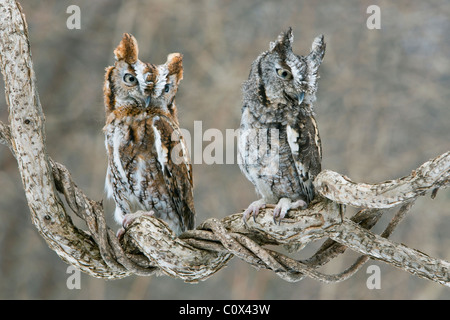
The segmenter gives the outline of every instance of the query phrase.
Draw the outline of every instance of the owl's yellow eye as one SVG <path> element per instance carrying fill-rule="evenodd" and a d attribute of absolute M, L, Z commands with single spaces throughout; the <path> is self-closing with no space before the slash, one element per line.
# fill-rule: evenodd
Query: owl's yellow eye
<path fill-rule="evenodd" d="M 133 85 L 137 84 L 137 80 L 136 77 L 129 73 L 126 73 L 123 78 L 123 81 L 128 85 Z"/>
<path fill-rule="evenodd" d="M 279 68 L 281 69 L 276 69 L 277 73 L 278 76 L 284 80 L 290 80 L 292 78 L 292 74 L 289 70 L 285 69 L 283 69 Z"/>

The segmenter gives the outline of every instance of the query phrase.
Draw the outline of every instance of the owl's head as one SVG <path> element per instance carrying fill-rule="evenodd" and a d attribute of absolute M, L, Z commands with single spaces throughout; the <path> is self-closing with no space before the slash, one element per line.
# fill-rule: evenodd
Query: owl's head
<path fill-rule="evenodd" d="M 313 43 L 311 52 L 307 56 L 295 55 L 292 48 L 294 38 L 291 27 L 286 32 L 282 32 L 274 42 L 271 42 L 269 50 L 261 54 L 254 62 L 250 76 L 252 79 L 252 73 L 258 73 L 259 91 L 265 90 L 265 98 L 274 104 L 291 105 L 297 105 L 308 104 L 314 101 L 318 77 L 317 72 L 323 58 L 325 51 L 325 45 L 323 35 L 316 37 Z"/>
<path fill-rule="evenodd" d="M 122 106 L 131 105 L 141 108 L 147 108 L 150 104 L 157 74 L 157 71 L 154 65 L 140 61 L 138 57 L 139 50 L 137 41 L 131 34 L 125 33 L 120 43 L 114 51 L 115 58 L 115 62 L 114 66 L 108 67 L 106 71 L 104 88 L 105 102 L 107 109 L 110 111 Z"/>
<path fill-rule="evenodd" d="M 177 93 L 179 83 L 183 77 L 182 54 L 178 53 L 172 53 L 167 56 L 166 63 L 156 66 L 157 72 L 154 88 L 151 101 L 151 105 L 164 111 L 174 114 L 176 113 L 176 108 L 174 102 L 176 93 Z"/>

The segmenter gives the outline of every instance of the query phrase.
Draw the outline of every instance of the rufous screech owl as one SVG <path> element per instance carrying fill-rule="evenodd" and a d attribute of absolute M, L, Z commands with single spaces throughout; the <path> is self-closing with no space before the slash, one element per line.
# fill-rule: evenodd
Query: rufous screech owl
<path fill-rule="evenodd" d="M 106 124 L 104 129 L 108 163 L 106 182 L 107 195 L 113 198 L 116 205 L 115 220 L 125 228 L 136 218 L 143 213 L 164 220 L 177 235 L 188 229 L 193 229 L 195 213 L 193 197 L 193 183 L 192 168 L 187 149 L 179 127 L 175 103 L 175 96 L 179 83 L 183 76 L 182 55 L 177 53 L 169 54 L 165 64 L 157 65 L 143 62 L 138 59 L 138 43 L 131 34 L 124 34 L 120 43 L 114 51 L 115 64 L 106 69 L 104 88 L 104 96 L 106 116 Z"/>
<path fill-rule="evenodd" d="M 261 53 L 252 64 L 248 80 L 243 85 L 243 103 L 238 151 L 240 168 L 246 177 L 251 181 L 262 198 L 250 204 L 244 212 L 244 222 L 251 216 L 256 217 L 260 209 L 269 204 L 276 205 L 273 212 L 274 221 L 281 221 L 290 209 L 306 208 L 314 197 L 313 179 L 321 170 L 322 148 L 317 123 L 315 119 L 313 107 L 318 79 L 318 69 L 326 52 L 323 35 L 314 38 L 311 51 L 307 56 L 295 55 L 292 50 L 293 38 L 292 28 L 289 28 L 286 32 L 282 32 L 275 42 L 271 42 L 269 50 Z"/>

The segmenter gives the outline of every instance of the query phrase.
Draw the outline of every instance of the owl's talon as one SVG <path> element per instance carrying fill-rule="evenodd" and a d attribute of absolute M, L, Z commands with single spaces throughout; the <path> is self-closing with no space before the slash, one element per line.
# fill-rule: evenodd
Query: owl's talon
<path fill-rule="evenodd" d="M 306 209 L 307 207 L 307 203 L 303 200 L 298 200 L 294 202 L 292 202 L 292 200 L 288 198 L 281 198 L 278 203 L 276 207 L 274 208 L 273 213 L 274 223 L 277 224 L 277 220 L 279 225 L 281 224 L 281 219 L 282 221 L 285 217 L 288 211 L 292 209 Z"/>
<path fill-rule="evenodd" d="M 244 211 L 243 216 L 243 220 L 245 225 L 247 226 L 247 221 L 252 215 L 254 222 L 256 222 L 256 217 L 259 213 L 260 210 L 266 207 L 266 204 L 264 200 L 262 199 L 261 199 L 251 203 L 248 208 Z"/>
<path fill-rule="evenodd" d="M 141 211 L 139 212 L 138 212 L 130 214 L 126 214 L 123 219 L 122 224 L 123 228 L 121 229 L 127 229 L 131 223 L 141 216 L 155 216 L 154 211 L 145 212 Z M 120 229 L 119 230 L 120 232 Z"/>
<path fill-rule="evenodd" d="M 117 239 L 118 237 L 119 243 L 123 237 L 123 236 L 125 233 L 125 229 L 122 227 L 117 231 L 116 235 Z"/>

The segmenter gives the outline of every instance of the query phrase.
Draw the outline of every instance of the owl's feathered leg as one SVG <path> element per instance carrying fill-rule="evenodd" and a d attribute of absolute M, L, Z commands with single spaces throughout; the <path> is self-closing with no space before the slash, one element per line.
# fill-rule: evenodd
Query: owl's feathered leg
<path fill-rule="evenodd" d="M 262 199 L 252 202 L 244 212 L 243 215 L 243 220 L 246 225 L 246 221 L 250 218 L 251 215 L 255 219 L 257 215 L 258 215 L 260 210 L 266 207 L 266 201 L 263 197 Z"/>
<path fill-rule="evenodd" d="M 125 214 L 123 210 L 121 209 L 119 205 L 116 205 L 115 211 L 114 214 L 115 221 L 121 225 L 124 218 Z"/>
<path fill-rule="evenodd" d="M 280 224 L 282 219 L 284 218 L 288 211 L 292 209 L 296 209 L 300 208 L 304 209 L 307 207 L 307 203 L 303 200 L 298 200 L 294 202 L 291 199 L 287 198 L 281 198 L 278 203 L 276 207 L 274 208 L 273 213 L 274 223 L 278 222 Z"/>

